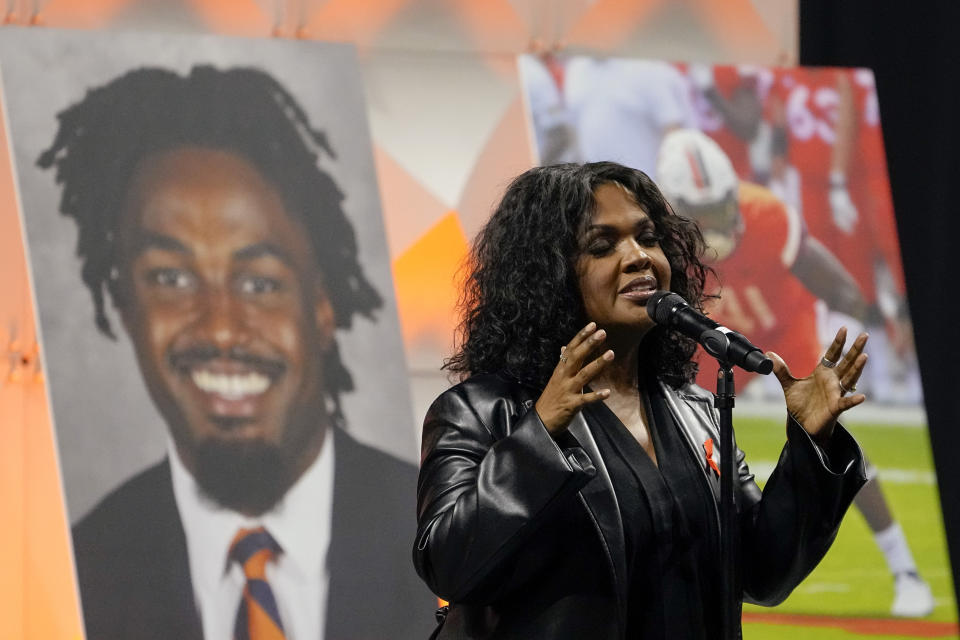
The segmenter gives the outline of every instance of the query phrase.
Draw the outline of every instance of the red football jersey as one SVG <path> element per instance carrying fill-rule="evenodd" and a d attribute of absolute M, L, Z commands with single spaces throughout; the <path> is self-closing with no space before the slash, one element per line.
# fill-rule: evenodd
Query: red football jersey
<path fill-rule="evenodd" d="M 799 171 L 802 182 L 802 215 L 812 227 L 812 222 L 808 214 L 823 207 L 821 201 L 825 202 L 829 182 L 830 164 L 833 145 L 836 139 L 836 127 L 839 117 L 840 97 L 837 87 L 837 75 L 840 71 L 833 69 L 807 68 L 776 69 L 770 96 L 782 104 L 788 138 L 788 162 Z M 768 108 L 773 103 L 768 100 Z"/>
<path fill-rule="evenodd" d="M 708 301 L 707 312 L 717 322 L 741 333 L 762 349 L 774 351 L 781 355 L 793 371 L 806 375 L 815 365 L 821 353 L 816 330 L 815 298 L 791 271 L 805 231 L 802 219 L 765 187 L 742 182 L 739 189 L 739 204 L 743 222 L 743 232 L 735 249 L 727 258 L 712 265 L 719 276 L 719 286 L 711 288 L 710 293 L 719 293 L 721 299 Z M 698 384 L 711 390 L 715 389 L 716 365 L 712 358 L 701 352 Z M 737 371 L 737 384 L 740 388 L 752 375 Z"/>
<path fill-rule="evenodd" d="M 879 122 L 879 113 L 872 74 L 865 70 L 851 71 L 835 69 L 780 69 L 771 95 L 783 104 L 788 134 L 788 160 L 800 174 L 802 198 L 801 214 L 812 235 L 822 242 L 839 259 L 859 284 L 868 301 L 875 300 L 874 273 L 876 260 L 884 260 L 889 266 L 898 290 L 903 291 L 903 278 Z M 849 109 L 853 124 L 850 159 L 846 169 L 847 188 L 859 218 L 849 234 L 835 224 L 830 204 L 830 176 L 833 148 L 837 141 L 839 120 L 844 109 Z M 849 82 L 851 101 L 844 103 L 840 82 Z"/>

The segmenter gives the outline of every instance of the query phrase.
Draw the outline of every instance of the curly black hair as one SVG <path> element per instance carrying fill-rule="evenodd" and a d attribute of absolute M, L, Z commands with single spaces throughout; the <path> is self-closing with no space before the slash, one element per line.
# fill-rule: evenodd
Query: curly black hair
<path fill-rule="evenodd" d="M 469 263 L 470 269 L 460 304 L 462 314 L 456 352 L 443 366 L 461 377 L 482 373 L 502 372 L 536 388 L 544 387 L 553 370 L 560 350 L 587 322 L 574 263 L 581 253 L 581 239 L 596 209 L 595 190 L 603 184 L 616 183 L 624 187 L 653 221 L 671 268 L 671 289 L 702 310 L 705 279 L 712 270 L 700 261 L 706 246 L 695 222 L 675 214 L 655 184 L 645 173 L 611 162 L 564 164 L 533 168 L 513 180 L 488 223 L 474 241 Z M 698 367 L 692 359 L 697 343 L 680 334 L 657 325 L 642 342 L 641 379 L 652 373 L 675 388 L 693 380 Z"/>
<path fill-rule="evenodd" d="M 281 194 L 287 211 L 299 218 L 309 235 L 338 326 L 349 328 L 356 313 L 370 318 L 383 302 L 358 263 L 356 235 L 341 206 L 344 196 L 330 175 L 318 166 L 318 151 L 336 158 L 323 132 L 311 126 L 307 115 L 291 94 L 270 75 L 255 68 L 219 69 L 206 65 L 195 66 L 186 77 L 162 68 L 138 68 L 90 91 L 83 99 L 58 114 L 59 128 L 52 144 L 36 161 L 41 168 L 55 168 L 56 182 L 63 186 L 59 212 L 73 219 L 78 229 L 76 253 L 82 260 L 82 279 L 94 301 L 96 327 L 106 336 L 115 338 L 104 304 L 107 293 L 117 309 L 123 302 L 118 281 L 117 226 L 130 183 L 144 159 L 171 149 L 194 146 L 229 152 L 249 160 Z M 353 382 L 335 344 L 325 357 L 326 390 L 335 406 L 334 415 L 339 415 L 339 394 L 353 389 Z"/>

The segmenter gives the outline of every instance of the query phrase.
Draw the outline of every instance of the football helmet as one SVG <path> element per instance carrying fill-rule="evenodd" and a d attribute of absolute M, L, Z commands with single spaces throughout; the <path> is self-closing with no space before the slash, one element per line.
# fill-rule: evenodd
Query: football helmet
<path fill-rule="evenodd" d="M 676 213 L 698 222 L 708 247 L 715 252 L 717 261 L 726 258 L 735 248 L 744 229 L 737 198 L 739 180 L 731 162 L 720 146 L 705 134 L 695 129 L 677 129 L 665 136 L 659 151 L 656 173 L 658 185 Z"/>

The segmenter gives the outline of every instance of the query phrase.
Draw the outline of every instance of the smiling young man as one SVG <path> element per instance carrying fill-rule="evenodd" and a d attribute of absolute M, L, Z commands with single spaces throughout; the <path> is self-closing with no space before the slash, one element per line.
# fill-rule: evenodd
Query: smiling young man
<path fill-rule="evenodd" d="M 305 228 L 287 213 L 281 197 L 250 162 L 232 153 L 198 147 L 182 147 L 150 156 L 135 175 L 119 227 L 119 285 L 130 304 L 121 306 L 122 320 L 133 341 L 147 388 L 168 423 L 179 460 L 201 488 L 220 504 L 247 515 L 259 515 L 272 507 L 318 456 L 329 426 L 322 403 L 323 375 L 317 355 L 330 348 L 333 329 L 332 311 Z"/>
<path fill-rule="evenodd" d="M 317 153 L 333 154 L 322 133 L 312 128 L 298 104 L 269 76 L 258 70 L 197 67 L 186 77 L 158 69 L 138 69 L 88 93 L 86 98 L 60 114 L 60 131 L 38 164 L 54 168 L 63 189 L 61 212 L 77 221 L 84 280 L 93 297 L 100 331 L 113 335 L 104 300 L 109 295 L 132 342 L 144 382 L 170 433 L 168 458 L 122 484 L 74 527 L 74 547 L 88 638 L 254 638 L 265 630 L 271 638 L 420 638 L 428 633 L 431 601 L 409 566 L 407 542 L 411 539 L 415 468 L 353 441 L 341 428 L 340 394 L 354 386 L 337 348 L 335 329 L 349 327 L 355 313 L 370 316 L 382 303 L 358 262 L 355 234 L 340 205 L 344 195 L 317 163 Z"/>

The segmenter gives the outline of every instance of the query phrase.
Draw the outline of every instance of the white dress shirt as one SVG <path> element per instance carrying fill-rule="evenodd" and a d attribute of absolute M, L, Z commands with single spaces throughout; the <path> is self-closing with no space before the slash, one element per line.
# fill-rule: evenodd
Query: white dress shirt
<path fill-rule="evenodd" d="M 245 579 L 242 569 L 237 562 L 228 563 L 228 553 L 232 541 L 241 528 L 264 527 L 283 550 L 266 568 L 267 578 L 275 596 L 287 640 L 313 640 L 323 638 L 329 583 L 329 571 L 326 558 L 331 536 L 334 467 L 333 436 L 328 433 L 319 456 L 291 488 L 276 507 L 260 517 L 251 518 L 219 506 L 201 493 L 193 477 L 183 464 L 171 440 L 168 445 L 174 495 L 185 533 L 194 597 L 201 620 L 205 640 L 231 640 Z"/>

